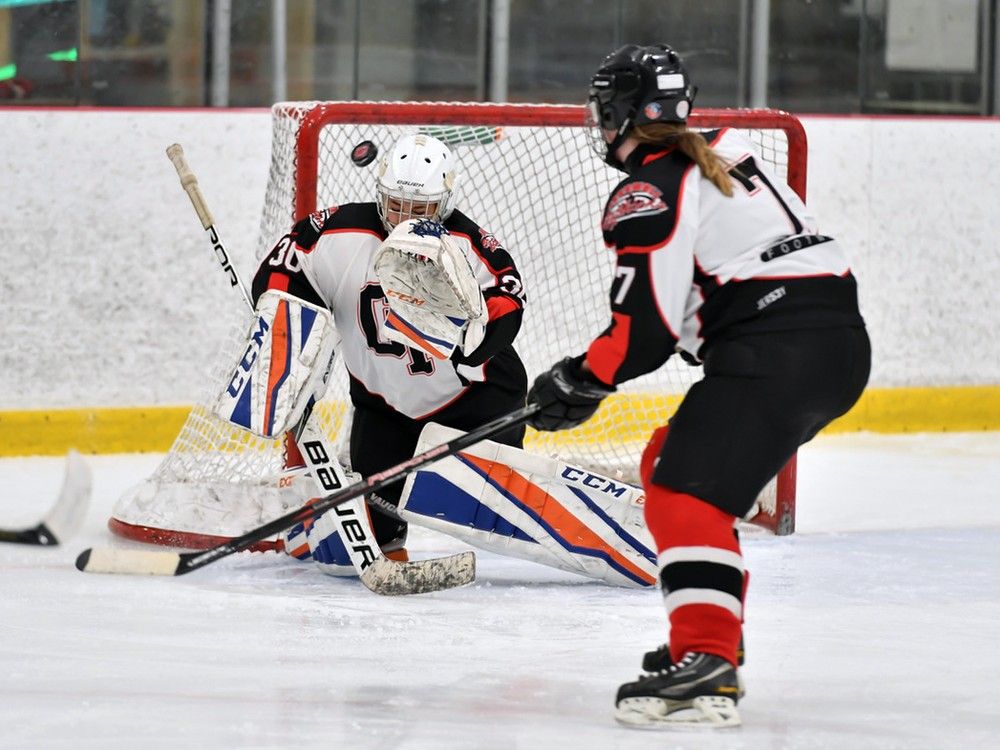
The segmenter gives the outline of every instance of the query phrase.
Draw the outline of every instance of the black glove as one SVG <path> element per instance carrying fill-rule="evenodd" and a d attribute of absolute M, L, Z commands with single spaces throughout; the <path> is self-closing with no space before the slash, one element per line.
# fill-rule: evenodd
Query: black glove
<path fill-rule="evenodd" d="M 527 402 L 538 404 L 541 408 L 528 423 L 537 430 L 552 431 L 572 428 L 588 420 L 597 410 L 602 400 L 617 389 L 599 381 L 591 375 L 582 373 L 581 366 L 584 355 L 573 358 L 568 357 L 555 364 L 551 369 L 537 377 L 527 395 Z"/>

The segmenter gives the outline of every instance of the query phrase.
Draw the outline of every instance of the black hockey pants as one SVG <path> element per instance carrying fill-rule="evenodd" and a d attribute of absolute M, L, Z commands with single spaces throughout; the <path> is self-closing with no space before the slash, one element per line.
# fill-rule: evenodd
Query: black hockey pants
<path fill-rule="evenodd" d="M 460 430 L 469 431 L 487 422 L 524 406 L 524 393 L 512 393 L 490 385 L 476 383 L 453 404 L 424 420 L 415 420 L 393 411 L 356 407 L 352 423 L 350 446 L 352 469 L 366 477 L 397 464 L 413 456 L 422 429 L 426 423 L 431 421 Z M 407 524 L 378 511 L 378 506 L 373 505 L 371 514 L 373 527 L 378 543 L 383 546 L 391 542 L 405 540 Z M 519 426 L 508 430 L 493 438 L 494 441 L 517 447 L 522 447 L 525 427 Z M 381 497 L 395 505 L 399 503 L 405 479 L 380 490 Z"/>
<path fill-rule="evenodd" d="M 850 409 L 860 397 L 869 377 L 871 354 L 869 338 L 863 326 L 756 333 L 714 343 L 704 359 L 705 378 L 691 387 L 673 418 L 652 479 L 655 484 L 698 497 L 735 516 L 747 514 L 759 492 L 799 448 L 827 424 Z"/>

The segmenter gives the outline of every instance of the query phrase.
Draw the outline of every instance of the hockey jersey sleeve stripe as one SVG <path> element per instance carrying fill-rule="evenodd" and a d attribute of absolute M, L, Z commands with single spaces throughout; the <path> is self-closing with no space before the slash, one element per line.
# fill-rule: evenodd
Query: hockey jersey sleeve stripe
<path fill-rule="evenodd" d="M 508 252 L 501 245 L 491 252 L 483 248 L 470 234 L 452 229 L 451 234 L 456 237 L 460 237 L 467 240 L 473 251 L 487 271 L 499 281 L 501 275 L 511 272 L 516 270 L 513 260 Z M 502 262 L 502 267 L 497 266 Z"/>
<path fill-rule="evenodd" d="M 615 383 L 615 374 L 627 357 L 631 324 L 631 317 L 621 312 L 613 312 L 611 328 L 607 335 L 602 336 L 594 340 L 587 351 L 586 360 L 595 376 L 603 382 L 610 385 Z"/>
<path fill-rule="evenodd" d="M 678 256 L 661 254 L 620 257 L 616 284 L 611 291 L 612 322 L 610 326 L 590 344 L 587 353 L 587 361 L 595 375 L 603 382 L 614 385 L 647 373 L 661 366 L 674 352 L 680 325 L 672 326 L 670 320 L 679 318 L 679 311 L 675 311 L 671 318 L 663 308 L 663 300 L 656 294 L 657 274 L 653 272 L 654 259 L 682 259 Z"/>
<path fill-rule="evenodd" d="M 267 289 L 278 290 L 288 292 L 290 280 L 286 274 L 276 272 L 272 272 L 268 278 Z"/>
<path fill-rule="evenodd" d="M 458 349 L 451 356 L 452 361 L 458 364 L 474 367 L 481 366 L 506 347 L 511 346 L 520 328 L 523 312 L 519 306 L 496 318 L 491 317 L 486 325 L 486 331 L 482 343 L 473 351 L 467 354 L 461 353 Z"/>
<path fill-rule="evenodd" d="M 486 303 L 489 321 L 494 321 L 508 314 L 521 310 L 521 305 L 511 297 L 498 295 L 487 298 Z"/>

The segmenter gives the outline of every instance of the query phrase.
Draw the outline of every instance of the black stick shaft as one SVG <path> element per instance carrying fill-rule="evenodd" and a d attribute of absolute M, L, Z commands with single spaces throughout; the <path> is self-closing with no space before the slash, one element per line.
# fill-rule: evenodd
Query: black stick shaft
<path fill-rule="evenodd" d="M 18 543 L 23 544 L 46 546 L 56 543 L 53 536 L 43 524 L 34 528 L 19 530 L 6 530 L 0 529 L 0 542 Z"/>

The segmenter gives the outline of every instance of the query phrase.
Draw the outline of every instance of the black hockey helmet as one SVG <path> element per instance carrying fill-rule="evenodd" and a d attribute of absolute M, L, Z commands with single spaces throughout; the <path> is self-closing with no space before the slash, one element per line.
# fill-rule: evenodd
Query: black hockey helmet
<path fill-rule="evenodd" d="M 698 88 L 692 85 L 683 61 L 676 51 L 666 44 L 643 46 L 629 44 L 622 47 L 608 56 L 591 79 L 588 104 L 594 127 L 618 131 L 614 141 L 606 146 L 602 135 L 599 152 L 610 166 L 622 169 L 614 154 L 634 126 L 661 122 L 666 123 L 685 123 Z"/>

